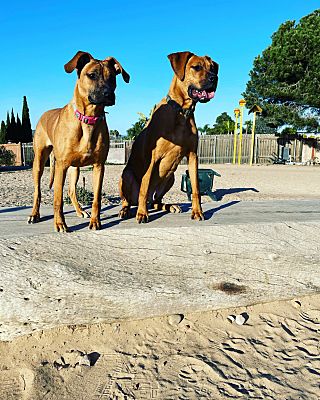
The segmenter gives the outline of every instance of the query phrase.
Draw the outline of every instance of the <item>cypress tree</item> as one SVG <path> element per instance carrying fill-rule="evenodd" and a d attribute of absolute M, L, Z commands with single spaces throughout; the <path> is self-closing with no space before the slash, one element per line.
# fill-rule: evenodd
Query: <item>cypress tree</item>
<path fill-rule="evenodd" d="M 9 142 L 13 141 L 11 139 L 11 130 L 10 125 L 11 125 L 10 121 L 9 112 L 7 112 L 6 123 L 6 142 Z"/>
<path fill-rule="evenodd" d="M 29 112 L 28 104 L 27 103 L 27 99 L 25 95 L 23 98 L 22 121 L 22 126 L 23 134 L 22 134 L 24 142 L 32 142 L 33 138 Z"/>
<path fill-rule="evenodd" d="M 6 125 L 4 121 L 1 122 L 0 133 L 0 144 L 4 144 L 6 141 Z"/>
<path fill-rule="evenodd" d="M 11 114 L 10 125 L 11 142 L 16 143 L 18 142 L 17 131 L 17 126 L 14 113 L 12 108 Z"/>
<path fill-rule="evenodd" d="M 23 143 L 25 142 L 24 137 L 24 133 L 22 129 L 22 124 L 17 112 L 16 123 L 16 137 L 17 141 Z"/>

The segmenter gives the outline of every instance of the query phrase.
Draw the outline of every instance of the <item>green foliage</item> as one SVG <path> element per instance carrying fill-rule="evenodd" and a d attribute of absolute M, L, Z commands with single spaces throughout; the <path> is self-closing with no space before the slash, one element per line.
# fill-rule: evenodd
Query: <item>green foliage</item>
<path fill-rule="evenodd" d="M 267 122 L 266 118 L 263 118 L 259 116 L 257 116 L 255 129 L 255 133 L 258 134 L 264 134 L 273 135 L 277 134 L 277 129 L 268 125 Z"/>
<path fill-rule="evenodd" d="M 18 113 L 16 119 L 12 108 L 11 117 L 9 116 L 9 112 L 7 112 L 7 115 L 5 127 L 5 136 L 4 131 L 2 127 L 0 132 L 0 143 L 4 143 L 8 142 L 15 143 L 20 143 L 18 142 L 27 143 L 32 142 L 33 138 L 30 119 L 26 96 L 24 96 L 23 99 L 22 122 L 20 119 Z"/>
<path fill-rule="evenodd" d="M 21 142 L 27 143 L 32 142 L 33 138 L 32 135 L 32 131 L 30 118 L 28 105 L 27 102 L 26 96 L 24 96 L 23 99 L 22 118 L 22 131 Z"/>
<path fill-rule="evenodd" d="M 12 143 L 16 143 L 16 123 L 14 113 L 12 108 L 11 113 L 11 118 L 8 119 L 8 116 L 6 120 L 10 122 L 7 122 L 7 138 L 6 136 L 7 141 Z"/>
<path fill-rule="evenodd" d="M 23 130 L 21 121 L 17 113 L 16 120 L 16 138 L 17 142 L 22 142 L 23 136 Z"/>
<path fill-rule="evenodd" d="M 243 125 L 243 129 L 246 135 L 247 134 L 251 134 L 252 132 L 252 121 L 250 120 L 246 120 L 248 121 L 245 121 Z"/>
<path fill-rule="evenodd" d="M 227 114 L 227 112 L 224 112 L 216 118 L 216 122 L 214 126 L 214 134 L 227 134 L 233 132 L 235 127 L 235 123 L 232 118 L 232 117 Z"/>
<path fill-rule="evenodd" d="M 0 131 L 0 144 L 4 144 L 6 141 L 6 125 L 4 121 L 1 122 Z"/>
<path fill-rule="evenodd" d="M 216 135 L 232 133 L 234 131 L 235 123 L 231 117 L 226 112 L 221 113 L 216 119 L 216 123 L 211 127 L 207 124 L 202 127 L 199 127 L 198 130 L 201 134 L 208 135 Z"/>
<path fill-rule="evenodd" d="M 290 125 L 296 128 L 317 131 L 320 126 L 319 116 L 320 112 L 320 30 L 320 10 L 315 10 L 314 12 L 304 17 L 297 23 L 293 21 L 288 21 L 282 24 L 272 36 L 272 44 L 256 57 L 253 64 L 253 68 L 250 73 L 250 79 L 243 94 L 249 108 L 257 103 L 263 110 L 262 116 L 268 126 L 275 128 L 285 125 Z"/>
<path fill-rule="evenodd" d="M 127 134 L 126 138 L 129 139 L 135 139 L 142 131 L 146 125 L 147 121 L 147 119 L 142 113 L 138 113 L 139 115 L 139 120 L 132 125 L 132 127 L 127 130 Z"/>
<path fill-rule="evenodd" d="M 198 127 L 198 131 L 203 135 L 212 135 L 213 133 L 213 127 L 210 127 L 209 124 L 206 124 L 202 127 Z"/>
<path fill-rule="evenodd" d="M 115 138 L 119 138 L 120 136 L 120 132 L 117 130 L 113 130 L 111 129 L 109 133 L 111 137 Z"/>
<path fill-rule="evenodd" d="M 10 150 L 5 149 L 5 147 L 4 146 L 0 146 L 0 166 L 11 166 L 15 164 L 15 154 Z"/>
<path fill-rule="evenodd" d="M 284 128 L 281 132 L 280 135 L 281 136 L 286 136 L 284 137 L 291 136 L 295 136 L 297 134 L 297 130 L 295 128 L 289 127 Z"/>
<path fill-rule="evenodd" d="M 144 113 L 140 112 L 136 112 L 139 116 L 139 120 L 132 125 L 127 131 L 127 134 L 126 139 L 132 140 L 136 138 L 142 131 L 145 127 L 150 119 L 157 105 L 153 105 L 155 106 L 150 110 L 148 118 Z"/>
<path fill-rule="evenodd" d="M 91 205 L 93 201 L 93 192 L 89 191 L 83 187 L 78 187 L 77 185 L 76 190 L 76 195 L 78 200 L 80 204 L 84 206 L 87 205 Z M 71 204 L 71 200 L 69 196 L 66 196 L 64 200 L 65 203 L 67 204 Z"/>

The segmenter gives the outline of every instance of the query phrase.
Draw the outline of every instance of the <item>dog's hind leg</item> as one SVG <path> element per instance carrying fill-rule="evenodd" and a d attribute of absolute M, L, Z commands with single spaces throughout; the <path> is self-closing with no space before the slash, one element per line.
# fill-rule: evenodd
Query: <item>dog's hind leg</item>
<path fill-rule="evenodd" d="M 131 170 L 125 168 L 120 179 L 119 184 L 119 190 L 120 196 L 122 203 L 122 207 L 119 213 L 119 217 L 123 219 L 130 217 L 130 209 L 131 205 L 138 205 L 139 186 Z"/>
<path fill-rule="evenodd" d="M 166 204 L 162 202 L 162 199 L 166 193 L 170 190 L 173 185 L 175 180 L 174 178 L 174 174 L 172 174 L 172 175 L 160 184 L 156 189 L 154 193 L 154 199 L 152 203 L 152 208 L 159 211 L 161 210 L 163 211 L 167 211 L 173 213 L 181 213 L 181 209 L 179 205 L 173 204 Z"/>
<path fill-rule="evenodd" d="M 34 195 L 33 208 L 31 214 L 28 219 L 28 224 L 39 222 L 40 218 L 41 189 L 41 179 L 44 169 L 45 164 L 52 150 L 52 146 L 41 147 L 35 143 L 34 146 L 34 154 L 33 169 L 34 191 Z"/>
<path fill-rule="evenodd" d="M 84 210 L 83 209 L 79 203 L 77 197 L 76 192 L 76 188 L 79 177 L 80 171 L 79 167 L 74 167 L 70 166 L 69 169 L 68 173 L 69 183 L 68 194 L 75 209 L 77 216 L 81 218 L 88 218 L 90 217 L 89 213 Z"/>

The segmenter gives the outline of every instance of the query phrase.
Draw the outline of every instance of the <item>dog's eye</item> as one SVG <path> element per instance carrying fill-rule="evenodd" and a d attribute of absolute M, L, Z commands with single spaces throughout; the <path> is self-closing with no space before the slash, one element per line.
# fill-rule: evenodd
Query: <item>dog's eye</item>
<path fill-rule="evenodd" d="M 97 79 L 97 75 L 94 73 L 88 73 L 87 76 L 92 80 L 96 80 Z"/>
<path fill-rule="evenodd" d="M 196 65 L 192 66 L 193 69 L 198 72 L 199 71 L 203 69 L 204 68 L 200 65 Z"/>

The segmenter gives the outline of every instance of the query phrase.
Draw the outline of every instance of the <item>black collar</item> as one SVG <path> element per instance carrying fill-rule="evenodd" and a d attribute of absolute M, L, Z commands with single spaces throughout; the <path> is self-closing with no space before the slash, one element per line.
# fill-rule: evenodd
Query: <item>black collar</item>
<path fill-rule="evenodd" d="M 195 108 L 196 104 L 197 103 L 193 102 L 190 108 L 181 108 L 183 107 L 179 104 L 168 95 L 166 97 L 167 104 L 168 104 L 174 109 L 182 114 L 186 119 L 192 115 L 193 115 Z"/>

